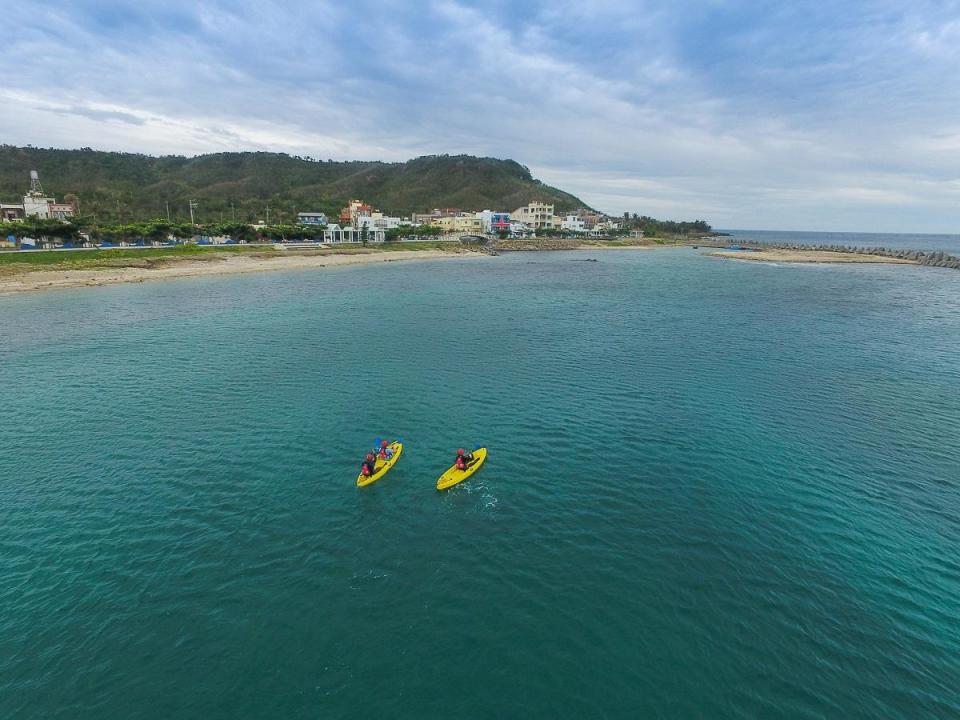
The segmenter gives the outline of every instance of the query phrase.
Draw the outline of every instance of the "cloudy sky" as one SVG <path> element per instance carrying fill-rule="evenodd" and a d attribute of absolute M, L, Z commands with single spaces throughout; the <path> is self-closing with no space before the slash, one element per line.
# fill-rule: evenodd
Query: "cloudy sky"
<path fill-rule="evenodd" d="M 419 1 L 207 2 L 183 0 L 21 2 L 8 22 L 0 62 L 0 140 L 7 143 L 178 154 L 263 149 L 321 158 L 402 160 L 422 154 L 465 153 L 517 159 L 545 181 L 576 193 L 605 212 L 629 211 L 676 219 L 704 218 L 721 228 L 960 232 L 960 0 L 846 0 L 842 2 L 741 0 Z"/>

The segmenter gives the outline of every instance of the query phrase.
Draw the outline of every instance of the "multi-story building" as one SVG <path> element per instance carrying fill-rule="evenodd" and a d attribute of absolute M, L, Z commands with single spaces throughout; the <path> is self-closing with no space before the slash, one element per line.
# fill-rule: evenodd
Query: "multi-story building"
<path fill-rule="evenodd" d="M 351 200 L 347 206 L 341 210 L 339 217 L 341 224 L 355 227 L 359 227 L 359 219 L 372 214 L 374 210 L 371 205 L 366 204 L 359 200 Z"/>
<path fill-rule="evenodd" d="M 357 223 L 354 227 L 373 227 L 384 230 L 398 227 L 404 223 L 403 219 L 399 217 L 385 215 L 379 211 L 374 211 L 369 214 L 357 216 Z"/>
<path fill-rule="evenodd" d="M 347 207 L 343 208 L 340 214 L 341 225 L 357 228 L 375 228 L 383 230 L 395 228 L 405 223 L 403 218 L 387 215 L 367 204 L 359 200 L 352 200 Z"/>
<path fill-rule="evenodd" d="M 413 213 L 412 220 L 415 225 L 433 225 L 435 220 L 441 217 L 441 212 L 438 208 L 434 210 L 426 213 Z"/>
<path fill-rule="evenodd" d="M 526 206 L 517 209 L 511 215 L 512 219 L 526 224 L 531 226 L 535 229 L 557 229 L 560 225 L 560 221 L 554 214 L 554 205 L 545 203 L 538 201 L 533 201 Z"/>
<path fill-rule="evenodd" d="M 483 227 L 483 232 L 489 234 L 498 234 L 502 232 L 509 232 L 510 226 L 510 213 L 497 212 L 487 209 L 475 214 L 475 217 L 481 220 Z"/>
<path fill-rule="evenodd" d="M 600 237 L 608 235 L 613 231 L 619 230 L 621 226 L 619 222 L 609 220 L 605 220 L 594 225 L 588 232 L 593 236 Z"/>
<path fill-rule="evenodd" d="M 505 233 L 509 233 L 511 224 L 511 217 L 509 213 L 501 212 L 494 212 L 491 218 L 490 228 L 491 232 L 496 234 Z"/>
<path fill-rule="evenodd" d="M 583 208 L 582 208 L 572 213 L 583 223 L 585 231 L 593 229 L 595 225 L 606 220 L 606 216 L 597 212 Z"/>
<path fill-rule="evenodd" d="M 297 220 L 298 224 L 311 225 L 327 225 L 329 224 L 327 216 L 321 212 L 303 212 L 298 213 Z"/>
<path fill-rule="evenodd" d="M 570 214 L 565 216 L 560 225 L 561 230 L 576 232 L 585 232 L 586 228 L 582 219 L 577 215 Z"/>
<path fill-rule="evenodd" d="M 494 213 L 490 209 L 486 209 L 475 213 L 474 217 L 480 220 L 485 233 L 491 232 L 492 217 Z"/>
<path fill-rule="evenodd" d="M 483 234 L 485 232 L 484 227 L 483 220 L 475 216 L 462 215 L 455 217 L 443 217 L 435 219 L 431 224 L 440 228 L 443 233 Z"/>

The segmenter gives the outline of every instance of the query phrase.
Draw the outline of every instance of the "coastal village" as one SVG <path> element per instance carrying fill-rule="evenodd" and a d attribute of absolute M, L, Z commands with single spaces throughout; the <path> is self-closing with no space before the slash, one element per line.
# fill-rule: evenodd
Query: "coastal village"
<path fill-rule="evenodd" d="M 333 220 L 323 211 L 296 211 L 294 223 L 272 224 L 266 221 L 195 224 L 193 214 L 199 203 L 189 201 L 190 224 L 157 219 L 130 225 L 92 227 L 80 217 L 78 196 L 70 194 L 61 202 L 43 191 L 38 172 L 30 171 L 30 184 L 19 203 L 0 203 L 0 250 L 44 250 L 207 245 L 272 245 L 278 248 L 318 248 L 426 241 L 493 245 L 497 249 L 571 249 L 582 243 L 617 239 L 637 244 L 663 243 L 663 236 L 646 237 L 636 222 L 650 219 L 625 214 L 620 220 L 584 207 L 558 215 L 554 204 L 535 199 L 513 210 L 438 208 L 404 217 L 387 214 L 360 199 L 350 200 Z M 960 269 L 960 258 L 944 252 L 894 248 L 741 241 L 731 245 L 699 220 L 682 234 L 674 234 L 670 241 L 714 248 L 716 257 L 781 262 L 888 262 Z M 533 239 L 533 241 L 507 247 L 504 241 Z"/>
<path fill-rule="evenodd" d="M 503 209 L 463 210 L 459 208 L 439 208 L 405 217 L 389 215 L 358 198 L 347 203 L 333 221 L 322 211 L 303 211 L 297 213 L 295 225 L 310 230 L 309 241 L 328 245 L 381 243 L 391 240 L 432 238 L 450 240 L 497 238 L 527 238 L 543 235 L 602 238 L 621 231 L 622 223 L 602 213 L 586 208 L 557 215 L 554 204 L 533 199 L 528 204 L 509 211 Z M 69 222 L 78 215 L 79 198 L 71 195 L 64 203 L 44 193 L 37 170 L 31 171 L 29 188 L 18 203 L 0 203 L 0 222 L 20 223 L 30 220 L 39 220 Z M 4 243 L 8 247 L 54 247 L 92 244 L 91 238 L 82 232 L 76 243 L 49 238 L 36 238 L 19 235 L 6 235 Z M 208 236 L 198 233 L 192 240 L 205 244 L 233 243 L 235 239 L 227 235 Z M 143 237 L 118 242 L 117 246 L 146 245 Z M 249 226 L 258 234 L 266 230 L 269 224 L 261 220 Z M 178 239 L 172 236 L 151 243 L 174 242 Z M 643 237 L 643 232 L 635 230 L 630 233 L 633 237 Z M 191 217 L 196 205 L 190 202 Z"/>

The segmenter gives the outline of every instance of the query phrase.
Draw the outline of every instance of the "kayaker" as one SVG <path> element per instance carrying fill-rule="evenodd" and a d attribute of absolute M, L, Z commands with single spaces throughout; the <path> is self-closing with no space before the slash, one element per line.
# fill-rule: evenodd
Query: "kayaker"
<path fill-rule="evenodd" d="M 386 440 L 382 440 L 379 455 L 382 459 L 387 460 L 391 459 L 394 452 Z"/>
<path fill-rule="evenodd" d="M 473 460 L 472 453 L 466 454 L 464 450 L 461 448 L 457 450 L 457 457 L 455 463 L 458 470 L 465 470 Z"/>
<path fill-rule="evenodd" d="M 370 476 L 374 474 L 375 470 L 375 460 L 374 455 L 371 453 L 366 456 L 365 460 L 362 464 L 361 471 L 364 476 Z"/>

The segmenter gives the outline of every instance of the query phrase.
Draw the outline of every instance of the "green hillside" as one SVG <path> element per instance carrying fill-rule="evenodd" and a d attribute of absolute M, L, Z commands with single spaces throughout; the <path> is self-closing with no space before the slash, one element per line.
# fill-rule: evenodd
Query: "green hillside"
<path fill-rule="evenodd" d="M 0 202 L 18 202 L 29 182 L 29 170 L 38 170 L 45 192 L 60 199 L 76 194 L 82 216 L 95 215 L 97 222 L 126 222 L 166 216 L 168 203 L 172 220 L 189 218 L 188 200 L 197 200 L 196 219 L 199 223 L 223 220 L 253 221 L 264 218 L 269 204 L 271 222 L 290 222 L 299 211 L 323 211 L 334 217 L 350 198 L 360 198 L 387 213 L 406 215 L 439 207 L 454 207 L 466 210 L 497 209 L 510 211 L 535 199 L 556 203 L 557 212 L 586 206 L 579 198 L 535 180 L 527 168 L 514 161 L 468 156 L 425 156 L 402 163 L 318 161 L 276 153 L 256 152 L 210 154 L 190 158 L 179 156 L 152 157 L 146 155 L 95 151 L 90 149 L 69 150 L 0 146 Z"/>

